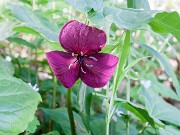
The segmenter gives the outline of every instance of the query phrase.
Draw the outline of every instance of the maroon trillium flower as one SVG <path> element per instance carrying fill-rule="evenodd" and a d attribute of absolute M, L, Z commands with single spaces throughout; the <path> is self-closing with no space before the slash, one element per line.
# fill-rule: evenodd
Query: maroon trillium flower
<path fill-rule="evenodd" d="M 49 64 L 58 80 L 61 82 L 64 87 L 68 88 L 72 87 L 76 80 L 80 77 L 85 84 L 91 87 L 96 88 L 103 87 L 110 79 L 113 74 L 114 71 L 118 61 L 117 57 L 109 54 L 103 53 L 98 53 L 104 46 L 106 42 L 106 36 L 105 32 L 94 27 L 89 26 L 74 20 L 65 24 L 62 29 L 60 33 L 59 38 L 60 43 L 62 46 L 67 52 L 57 51 L 53 51 L 46 53 L 46 56 Z"/>

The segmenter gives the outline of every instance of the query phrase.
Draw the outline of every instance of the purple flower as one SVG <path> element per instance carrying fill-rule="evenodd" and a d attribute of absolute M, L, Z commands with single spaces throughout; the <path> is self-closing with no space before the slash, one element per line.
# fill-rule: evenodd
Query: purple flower
<path fill-rule="evenodd" d="M 96 88 L 103 87 L 110 79 L 113 74 L 114 71 L 118 61 L 118 57 L 108 54 L 102 53 L 98 53 L 104 46 L 106 42 L 106 36 L 105 32 L 94 27 L 89 26 L 74 20 L 65 24 L 62 29 L 59 36 L 59 40 L 62 46 L 67 52 L 57 51 L 53 51 L 46 53 L 46 56 L 49 64 L 58 80 L 61 82 L 64 87 L 68 88 L 72 87 L 76 80 L 80 77 L 85 84 L 91 87 Z"/>

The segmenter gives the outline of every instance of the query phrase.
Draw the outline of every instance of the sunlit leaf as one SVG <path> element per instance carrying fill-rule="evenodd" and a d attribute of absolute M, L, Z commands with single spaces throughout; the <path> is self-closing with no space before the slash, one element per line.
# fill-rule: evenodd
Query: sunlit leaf
<path fill-rule="evenodd" d="M 102 10 L 103 4 L 103 0 L 65 0 L 68 4 L 72 6 L 78 10 L 83 12 L 87 12 L 91 10 L 92 8 L 96 11 L 98 11 Z"/>
<path fill-rule="evenodd" d="M 36 116 L 35 116 L 33 120 L 34 121 L 32 121 L 29 123 L 27 128 L 26 131 L 30 133 L 35 133 L 35 132 L 37 128 L 37 126 L 41 125 L 40 124 Z"/>
<path fill-rule="evenodd" d="M 160 135 L 179 135 L 180 134 L 180 130 L 177 128 L 173 126 L 168 126 L 168 124 L 165 128 L 161 128 L 159 129 Z"/>
<path fill-rule="evenodd" d="M 32 29 L 33 29 L 38 32 L 44 37 L 48 40 L 52 42 L 58 42 L 58 40 L 59 28 L 54 24 L 46 18 L 44 18 L 44 17 L 37 14 L 33 12 L 25 6 L 18 5 L 14 4 L 8 4 L 8 7 L 15 16 L 22 21 L 25 22 L 26 25 Z"/>
<path fill-rule="evenodd" d="M 150 10 L 150 8 L 148 0 L 127 0 L 127 2 L 128 8 L 141 9 Z"/>
<path fill-rule="evenodd" d="M 0 59 L 0 74 L 1 74 L 0 78 L 5 77 L 12 76 L 13 75 L 15 71 L 14 67 L 12 63 L 7 61 L 3 59 Z"/>
<path fill-rule="evenodd" d="M 171 33 L 173 35 L 180 41 L 180 24 L 179 26 L 180 22 L 180 17 L 178 13 L 176 12 L 164 12 L 156 14 L 156 16 L 151 20 L 149 24 L 154 32 L 161 33 Z"/>
<path fill-rule="evenodd" d="M 7 70 L 7 67 L 2 67 L 4 66 L 0 64 L 0 113 L 0 134 L 7 135 L 16 135 L 23 132 L 27 127 L 29 123 L 33 120 L 35 111 L 37 108 L 38 102 L 42 100 L 41 99 L 40 94 L 35 91 L 27 84 L 21 80 L 11 76 L 13 72 L 14 71 L 11 71 L 9 75 L 5 74 L 2 74 L 3 71 L 6 71 L 11 70 L 10 68 Z M 6 68 L 3 70 L 1 69 Z"/>
<path fill-rule="evenodd" d="M 13 35 L 14 33 L 12 30 L 17 24 L 13 22 L 7 21 L 3 21 L 5 22 L 0 22 L 0 41 L 5 39 Z"/>
<path fill-rule="evenodd" d="M 119 83 L 121 75 L 123 74 L 124 68 L 125 65 L 130 52 L 130 38 L 131 34 L 130 36 L 130 31 L 127 31 L 125 37 L 124 42 L 122 46 L 122 51 L 121 55 L 120 53 L 118 54 L 119 60 L 115 74 L 114 81 L 115 79 L 114 84 L 114 91 L 115 89 L 114 93 L 116 91 L 120 82 Z"/>
<path fill-rule="evenodd" d="M 151 20 L 157 11 L 150 10 L 146 10 L 130 9 L 125 9 L 110 7 L 106 6 L 108 7 L 104 7 L 103 14 L 104 12 L 104 16 L 111 16 L 111 20 L 113 24 L 114 23 L 119 27 L 123 29 L 132 30 L 142 27 L 142 25 L 143 25 L 151 21 Z"/>

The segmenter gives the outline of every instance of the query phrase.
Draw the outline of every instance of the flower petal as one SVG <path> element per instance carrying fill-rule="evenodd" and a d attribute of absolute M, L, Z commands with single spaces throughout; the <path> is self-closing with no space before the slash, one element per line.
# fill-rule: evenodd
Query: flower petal
<path fill-rule="evenodd" d="M 76 61 L 76 57 L 74 57 L 67 53 L 59 51 L 53 51 L 46 53 L 46 57 L 51 68 L 57 78 L 62 84 L 64 87 L 68 88 L 72 87 L 72 86 L 76 81 L 79 77 L 79 65 L 77 63 L 73 63 Z"/>
<path fill-rule="evenodd" d="M 115 56 L 108 54 L 102 53 L 100 53 L 95 55 L 87 57 L 84 61 L 83 65 L 80 71 L 80 77 L 84 83 L 91 87 L 95 88 L 99 88 L 105 86 L 106 84 L 110 79 L 113 74 L 115 69 L 118 62 L 118 58 Z"/>
<path fill-rule="evenodd" d="M 106 42 L 106 36 L 105 32 L 94 27 L 92 27 L 74 20 L 65 24 L 61 31 L 59 36 L 59 40 L 62 46 L 65 50 L 69 52 L 73 52 L 77 54 L 86 54 L 90 55 L 95 54 L 103 48 Z"/>

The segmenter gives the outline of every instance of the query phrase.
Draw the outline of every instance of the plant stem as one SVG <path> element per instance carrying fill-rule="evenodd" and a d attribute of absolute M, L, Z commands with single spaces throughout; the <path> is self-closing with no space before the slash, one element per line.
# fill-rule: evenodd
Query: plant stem
<path fill-rule="evenodd" d="M 106 135 L 109 135 L 109 127 L 110 123 L 108 119 L 106 119 Z"/>
<path fill-rule="evenodd" d="M 126 95 L 126 99 L 129 103 L 130 99 L 130 78 L 128 73 L 127 82 L 127 88 Z M 129 135 L 129 116 L 126 122 L 126 135 Z M 127 111 L 127 114 L 130 115 L 130 113 L 131 112 Z"/>
<path fill-rule="evenodd" d="M 54 77 L 54 84 L 53 91 L 52 104 L 52 108 L 53 110 L 56 106 L 56 92 L 57 84 L 57 80 L 55 76 Z"/>
<path fill-rule="evenodd" d="M 57 84 L 57 80 L 55 76 L 54 77 L 54 84 L 52 96 L 52 108 L 53 110 L 56 106 L 56 92 Z M 52 131 L 53 124 L 53 120 L 51 119 L 50 118 L 49 127 L 49 131 Z"/>
<path fill-rule="evenodd" d="M 76 133 L 74 119 L 73 113 L 71 105 L 71 88 L 68 88 L 67 91 L 67 95 L 66 100 L 68 112 L 70 124 L 71 127 L 71 131 L 72 135 L 76 135 Z"/>

